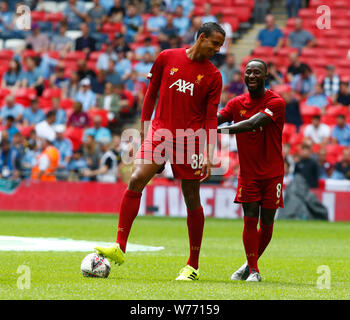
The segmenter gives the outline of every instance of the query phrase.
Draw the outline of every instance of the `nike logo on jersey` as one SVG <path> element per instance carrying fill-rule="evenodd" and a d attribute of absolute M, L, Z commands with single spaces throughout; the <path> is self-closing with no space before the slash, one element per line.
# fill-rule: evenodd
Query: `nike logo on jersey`
<path fill-rule="evenodd" d="M 176 80 L 173 84 L 169 86 L 169 89 L 173 87 L 173 86 L 177 86 L 177 87 L 176 91 L 183 92 L 181 93 L 186 93 L 186 90 L 188 90 L 190 91 L 190 95 L 193 96 L 193 94 L 194 84 L 181 79 Z"/>

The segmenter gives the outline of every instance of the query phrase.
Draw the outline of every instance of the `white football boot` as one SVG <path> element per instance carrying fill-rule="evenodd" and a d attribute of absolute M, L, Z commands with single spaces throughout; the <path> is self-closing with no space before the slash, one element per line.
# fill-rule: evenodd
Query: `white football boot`
<path fill-rule="evenodd" d="M 246 280 L 246 281 L 251 282 L 261 282 L 262 280 L 261 276 L 258 272 L 253 269 L 252 270 L 252 271 Z"/>
<path fill-rule="evenodd" d="M 249 267 L 246 261 L 237 271 L 232 274 L 231 279 L 231 280 L 235 281 L 236 280 L 246 280 L 249 276 Z"/>

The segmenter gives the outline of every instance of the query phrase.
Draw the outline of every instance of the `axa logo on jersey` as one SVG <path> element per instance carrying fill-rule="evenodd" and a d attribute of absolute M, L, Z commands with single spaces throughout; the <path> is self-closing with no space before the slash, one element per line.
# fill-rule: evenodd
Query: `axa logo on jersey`
<path fill-rule="evenodd" d="M 193 94 L 194 84 L 181 79 L 176 80 L 174 83 L 169 86 L 169 89 L 173 87 L 173 86 L 177 86 L 177 87 L 176 91 L 183 92 L 181 93 L 186 93 L 186 90 L 188 90 L 190 91 L 190 95 L 193 96 Z"/>

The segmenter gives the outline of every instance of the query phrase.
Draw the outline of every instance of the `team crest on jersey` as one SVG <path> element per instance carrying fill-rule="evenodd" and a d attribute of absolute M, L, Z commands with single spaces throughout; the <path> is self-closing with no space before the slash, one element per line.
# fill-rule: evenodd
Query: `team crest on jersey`
<path fill-rule="evenodd" d="M 201 81 L 204 76 L 205 75 L 200 74 L 198 75 L 197 76 L 197 81 L 196 79 L 195 83 L 200 84 Z"/>
<path fill-rule="evenodd" d="M 170 71 L 170 75 L 174 75 L 178 70 L 178 68 L 173 67 Z"/>
<path fill-rule="evenodd" d="M 190 95 L 193 96 L 193 94 L 194 84 L 181 79 L 176 80 L 173 84 L 169 86 L 169 89 L 173 87 L 173 86 L 177 86 L 176 92 L 177 91 L 184 93 L 188 90 L 190 91 Z"/>
<path fill-rule="evenodd" d="M 244 114 L 245 115 L 247 111 L 247 110 L 242 109 L 241 111 L 240 109 L 240 115 L 242 118 Z"/>
<path fill-rule="evenodd" d="M 201 174 L 201 170 L 198 170 L 194 172 L 194 175 L 200 175 Z"/>

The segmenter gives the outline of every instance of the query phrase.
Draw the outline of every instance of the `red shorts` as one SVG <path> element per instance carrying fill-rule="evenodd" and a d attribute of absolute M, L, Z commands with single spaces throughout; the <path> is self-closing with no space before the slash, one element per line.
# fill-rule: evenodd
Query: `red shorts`
<path fill-rule="evenodd" d="M 283 176 L 279 176 L 273 178 L 258 180 L 243 179 L 239 178 L 238 181 L 237 193 L 234 202 L 241 203 L 260 202 L 262 208 L 269 209 L 276 209 L 279 207 L 283 207 Z"/>
<path fill-rule="evenodd" d="M 187 180 L 188 179 L 200 180 L 202 177 L 202 169 L 204 158 L 204 144 L 190 138 L 185 140 L 181 138 L 176 144 L 176 139 L 172 139 L 171 137 L 160 139 L 161 134 L 154 135 L 153 129 L 148 132 L 147 137 L 142 144 L 135 157 L 135 159 L 140 159 L 145 160 L 145 163 L 156 163 L 163 166 L 168 161 L 170 162 L 173 172 L 174 178 Z"/>

